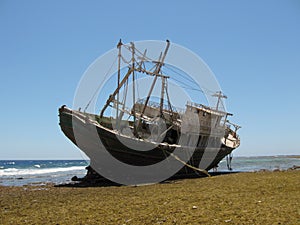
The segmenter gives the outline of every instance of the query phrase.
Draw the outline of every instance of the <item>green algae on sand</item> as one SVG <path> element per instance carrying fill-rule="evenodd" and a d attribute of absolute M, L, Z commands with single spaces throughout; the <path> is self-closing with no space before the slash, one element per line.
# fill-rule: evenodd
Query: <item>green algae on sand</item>
<path fill-rule="evenodd" d="M 300 171 L 286 171 L 282 172 L 264 172 L 231 174 L 207 178 L 179 180 L 169 183 L 135 187 L 93 187 L 83 188 L 46 186 L 42 187 L 0 187 L 0 224 L 7 224 L 231 224 L 300 224 L 300 206 L 299 202 L 300 190 Z"/>

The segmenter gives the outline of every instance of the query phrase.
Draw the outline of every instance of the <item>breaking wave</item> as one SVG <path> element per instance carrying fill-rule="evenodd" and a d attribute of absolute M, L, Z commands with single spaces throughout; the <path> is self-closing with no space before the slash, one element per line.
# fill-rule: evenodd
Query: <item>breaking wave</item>
<path fill-rule="evenodd" d="M 13 168 L 1 169 L 0 172 L 0 176 L 20 176 L 29 175 L 48 174 L 56 173 L 67 172 L 72 171 L 85 170 L 85 166 L 74 166 L 70 167 L 66 167 L 50 168 L 43 168 L 41 169 L 37 167 L 33 169 L 21 169 Z"/>

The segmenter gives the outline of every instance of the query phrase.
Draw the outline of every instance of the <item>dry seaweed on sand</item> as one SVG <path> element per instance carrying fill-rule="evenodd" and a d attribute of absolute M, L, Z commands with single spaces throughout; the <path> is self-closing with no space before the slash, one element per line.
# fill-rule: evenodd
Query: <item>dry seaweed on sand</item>
<path fill-rule="evenodd" d="M 41 189 L 34 187 L 0 187 L 0 224 L 7 224 L 300 224 L 299 202 L 300 190 L 300 172 L 295 170 L 280 172 L 264 172 L 232 174 L 207 178 L 174 181 L 169 183 L 135 187 L 128 187 L 124 186 L 118 187 L 91 187 L 85 188 L 45 186 Z"/>

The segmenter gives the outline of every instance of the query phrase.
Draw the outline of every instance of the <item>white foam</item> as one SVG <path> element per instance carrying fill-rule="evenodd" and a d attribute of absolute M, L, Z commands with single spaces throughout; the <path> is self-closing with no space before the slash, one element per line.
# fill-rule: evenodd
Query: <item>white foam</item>
<path fill-rule="evenodd" d="M 11 168 L 0 170 L 0 176 L 14 176 L 27 175 L 46 174 L 51 173 L 64 172 L 78 170 L 84 170 L 85 168 L 85 166 L 74 166 L 72 167 L 66 167 L 50 168 L 38 169 L 40 168 L 32 169 L 21 169 Z"/>

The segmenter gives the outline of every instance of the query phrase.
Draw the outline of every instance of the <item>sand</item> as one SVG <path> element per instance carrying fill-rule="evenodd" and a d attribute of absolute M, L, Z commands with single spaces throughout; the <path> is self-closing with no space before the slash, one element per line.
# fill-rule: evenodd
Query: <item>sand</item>
<path fill-rule="evenodd" d="M 300 171 L 286 171 L 282 172 L 260 172 L 231 174 L 205 178 L 179 180 L 168 183 L 134 187 L 90 187 L 86 188 L 43 186 L 4 187 L 0 187 L 0 224 L 294 224 L 300 224 Z"/>

